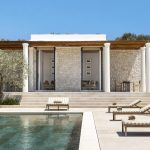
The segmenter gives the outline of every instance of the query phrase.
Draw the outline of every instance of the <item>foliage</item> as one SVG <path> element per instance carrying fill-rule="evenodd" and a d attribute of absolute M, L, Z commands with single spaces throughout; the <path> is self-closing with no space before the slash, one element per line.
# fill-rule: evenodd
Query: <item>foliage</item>
<path fill-rule="evenodd" d="M 150 35 L 146 35 L 142 34 L 137 35 L 133 33 L 125 33 L 120 37 L 118 37 L 114 40 L 120 40 L 133 41 L 149 41 L 150 39 Z"/>
<path fill-rule="evenodd" d="M 20 103 L 20 99 L 21 97 L 20 96 L 16 96 L 10 97 L 11 96 L 7 96 L 5 97 L 1 100 L 0 101 L 0 105 L 19 105 Z"/>
<path fill-rule="evenodd" d="M 27 66 L 24 62 L 23 57 L 23 55 L 21 51 L 6 51 L 0 50 L 0 97 L 1 99 L 4 85 L 15 86 L 19 88 L 21 88 L 23 85 L 23 79 L 26 78 L 28 73 Z M 25 68 L 24 70 L 22 69 Z"/>
<path fill-rule="evenodd" d="M 7 39 L 2 38 L 1 40 L 0 38 L 0 41 L 10 41 Z"/>

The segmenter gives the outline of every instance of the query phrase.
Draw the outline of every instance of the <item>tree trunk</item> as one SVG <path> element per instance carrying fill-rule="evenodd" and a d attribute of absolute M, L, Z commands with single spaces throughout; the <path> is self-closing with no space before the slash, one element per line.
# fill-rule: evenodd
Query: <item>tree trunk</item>
<path fill-rule="evenodd" d="M 3 96 L 3 78 L 1 72 L 0 74 L 0 100 L 2 100 Z"/>

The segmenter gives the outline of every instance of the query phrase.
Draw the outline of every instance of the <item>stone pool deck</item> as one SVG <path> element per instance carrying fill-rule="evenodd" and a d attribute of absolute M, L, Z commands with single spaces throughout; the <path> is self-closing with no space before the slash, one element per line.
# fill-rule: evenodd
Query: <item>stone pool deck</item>
<path fill-rule="evenodd" d="M 127 137 L 124 136 L 121 131 L 121 121 L 112 121 L 112 113 L 107 113 L 107 109 L 105 108 L 90 108 L 84 109 L 86 108 L 81 109 L 73 108 L 75 109 L 70 109 L 71 112 L 76 112 L 78 111 L 83 112 L 87 112 L 91 111 L 93 114 L 98 137 L 99 141 L 100 149 L 103 150 L 150 150 L 150 128 L 129 128 L 128 130 L 129 132 Z M 45 110 L 41 108 L 2 108 L 1 107 L 0 112 L 42 112 Z M 117 117 L 117 119 L 124 118 L 128 117 L 126 116 L 119 116 L 121 117 Z M 150 117 L 150 116 L 145 116 L 149 119 Z M 143 117 L 141 116 L 135 116 L 138 117 Z M 94 145 L 93 148 L 92 150 L 94 150 Z"/>

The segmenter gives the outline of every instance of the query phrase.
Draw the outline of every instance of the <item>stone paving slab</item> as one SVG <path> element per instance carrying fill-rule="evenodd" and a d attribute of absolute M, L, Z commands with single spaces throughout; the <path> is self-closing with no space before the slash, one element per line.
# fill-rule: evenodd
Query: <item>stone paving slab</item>
<path fill-rule="evenodd" d="M 95 122 L 98 136 L 100 144 L 101 150 L 150 150 L 150 128 L 129 128 L 128 130 L 129 132 L 127 137 L 124 136 L 121 131 L 121 121 L 111 121 L 112 117 L 112 113 L 107 113 L 107 109 L 99 109 L 101 110 L 93 111 L 93 113 Z M 128 116 L 119 116 L 118 119 L 125 118 L 123 119 L 127 119 Z M 143 116 L 139 115 L 141 116 L 135 116 L 136 118 L 141 117 L 143 117 Z M 145 116 L 144 117 L 148 117 L 149 120 L 150 116 Z"/>

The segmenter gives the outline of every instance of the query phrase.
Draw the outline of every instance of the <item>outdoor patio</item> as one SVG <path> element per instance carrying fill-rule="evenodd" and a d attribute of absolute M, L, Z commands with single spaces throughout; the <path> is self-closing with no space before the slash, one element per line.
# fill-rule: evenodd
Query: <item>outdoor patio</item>
<path fill-rule="evenodd" d="M 96 110 L 94 109 L 93 111 L 96 127 L 100 145 L 101 150 L 149 150 L 150 148 L 150 128 L 128 128 L 128 130 L 129 132 L 127 137 L 124 136 L 121 131 L 122 130 L 121 125 L 121 121 L 111 121 L 112 119 L 112 113 L 107 113 L 107 109 L 102 109 Z M 117 119 L 125 118 L 128 116 L 125 116 L 121 115 L 123 116 L 118 116 Z M 144 117 L 142 116 L 135 116 L 138 117 Z M 146 117 L 150 117 L 150 116 L 146 116 Z"/>
<path fill-rule="evenodd" d="M 76 108 L 72 109 L 70 109 L 71 112 L 84 111 L 82 112 L 87 111 L 87 112 L 92 111 L 93 113 L 95 123 L 98 136 L 99 140 L 100 148 L 102 150 L 149 150 L 150 148 L 150 128 L 129 128 L 128 131 L 128 135 L 126 138 L 123 133 L 122 135 L 121 128 L 121 121 L 112 121 L 112 113 L 107 113 L 107 109 L 105 108 L 84 108 L 80 109 Z M 2 108 L 1 107 L 0 112 L 42 112 L 44 111 L 43 108 Z M 128 117 L 126 116 L 119 116 L 121 117 L 117 117 L 117 119 L 124 118 Z M 135 116 L 138 117 L 144 117 L 142 116 Z M 149 118 L 150 116 L 144 116 Z M 93 150 L 94 150 L 94 146 L 93 145 Z"/>

